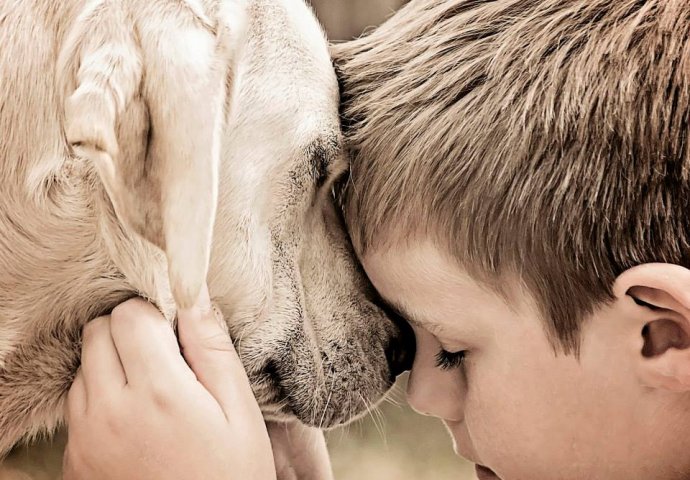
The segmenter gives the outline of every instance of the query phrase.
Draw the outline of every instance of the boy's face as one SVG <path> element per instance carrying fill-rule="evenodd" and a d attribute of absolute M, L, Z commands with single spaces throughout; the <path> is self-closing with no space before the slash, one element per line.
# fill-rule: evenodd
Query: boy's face
<path fill-rule="evenodd" d="M 676 472 L 688 471 L 686 433 L 680 433 L 681 419 L 669 412 L 677 410 L 677 395 L 665 396 L 642 385 L 638 368 L 643 339 L 637 327 L 632 328 L 619 318 L 637 307 L 634 302 L 598 310 L 583 326 L 580 358 L 554 352 L 532 298 L 517 283 L 506 285 L 510 302 L 474 281 L 432 245 L 424 244 L 369 253 L 362 258 L 364 268 L 383 298 L 413 325 L 417 339 L 417 352 L 408 387 L 408 401 L 420 413 L 441 417 L 452 435 L 457 453 L 486 468 L 477 467 L 479 478 L 500 478 L 504 480 L 592 480 L 684 478 Z M 461 364 L 459 355 L 445 355 L 441 352 L 466 352 Z"/>

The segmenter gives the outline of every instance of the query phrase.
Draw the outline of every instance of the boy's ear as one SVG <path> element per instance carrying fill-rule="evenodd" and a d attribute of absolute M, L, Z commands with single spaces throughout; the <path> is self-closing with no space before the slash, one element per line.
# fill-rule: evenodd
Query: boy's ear
<path fill-rule="evenodd" d="M 640 321 L 643 344 L 639 354 L 639 374 L 642 382 L 649 387 L 679 392 L 690 391 L 690 269 L 671 264 L 656 263 L 639 265 L 628 270 L 619 276 L 614 285 L 614 292 L 617 298 L 630 297 L 636 303 L 634 317 Z"/>

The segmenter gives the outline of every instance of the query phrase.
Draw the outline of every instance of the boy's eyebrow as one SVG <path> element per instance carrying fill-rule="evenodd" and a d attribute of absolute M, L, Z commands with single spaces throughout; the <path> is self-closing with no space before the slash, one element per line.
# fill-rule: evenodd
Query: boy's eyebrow
<path fill-rule="evenodd" d="M 419 324 L 412 314 L 412 312 L 408 311 L 403 305 L 392 301 L 380 295 L 379 296 L 379 300 L 377 303 L 385 310 L 383 311 L 391 312 L 397 316 L 402 318 L 407 321 L 411 323 Z"/>
<path fill-rule="evenodd" d="M 380 301 L 385 310 L 388 310 L 409 323 L 433 332 L 439 329 L 431 327 L 428 323 L 423 321 L 403 304 L 401 303 L 394 302 L 379 295 Z"/>

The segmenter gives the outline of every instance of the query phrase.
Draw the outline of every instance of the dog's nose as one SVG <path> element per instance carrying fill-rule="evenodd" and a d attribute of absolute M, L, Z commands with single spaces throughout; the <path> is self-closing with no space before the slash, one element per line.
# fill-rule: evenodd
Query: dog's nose
<path fill-rule="evenodd" d="M 266 379 L 270 381 L 272 385 L 277 386 L 281 385 L 281 377 L 278 371 L 278 366 L 276 360 L 270 359 L 266 364 L 263 369 L 263 373 Z"/>
<path fill-rule="evenodd" d="M 385 352 L 391 374 L 393 378 L 411 369 L 414 359 L 416 346 L 414 332 L 408 323 L 395 315 L 390 315 L 397 328 L 397 332 L 391 339 Z"/>

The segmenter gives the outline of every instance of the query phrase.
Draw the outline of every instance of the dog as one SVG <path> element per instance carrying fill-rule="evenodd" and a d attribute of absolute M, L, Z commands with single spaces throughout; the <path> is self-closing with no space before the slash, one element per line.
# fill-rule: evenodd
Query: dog
<path fill-rule="evenodd" d="M 338 116 L 338 89 L 324 33 L 304 0 L 8 0 L 0 3 L 0 274 L 0 457 L 19 441 L 28 441 L 63 424 L 64 401 L 79 362 L 81 328 L 87 321 L 108 312 L 125 299 L 138 295 L 154 303 L 172 323 L 177 309 L 190 306 L 206 280 L 215 306 L 225 317 L 266 419 L 278 421 L 297 419 L 309 425 L 327 428 L 361 415 L 388 390 L 397 374 L 408 366 L 412 347 L 409 332 L 384 312 L 355 257 L 333 197 L 333 185 L 347 169 Z"/>

